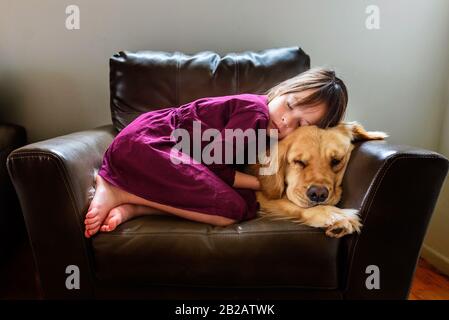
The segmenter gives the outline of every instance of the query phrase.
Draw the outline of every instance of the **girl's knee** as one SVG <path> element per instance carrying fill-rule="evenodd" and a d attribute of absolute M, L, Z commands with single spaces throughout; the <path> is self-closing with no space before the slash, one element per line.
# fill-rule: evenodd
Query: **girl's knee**
<path fill-rule="evenodd" d="M 239 221 L 237 220 L 236 220 L 220 216 L 215 216 L 213 220 L 212 224 L 216 226 L 220 226 L 225 227 L 233 224 Z"/>

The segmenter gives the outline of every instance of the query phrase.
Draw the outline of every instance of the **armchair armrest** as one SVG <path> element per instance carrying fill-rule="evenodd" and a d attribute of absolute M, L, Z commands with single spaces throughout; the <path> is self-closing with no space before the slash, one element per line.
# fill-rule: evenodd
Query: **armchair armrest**
<path fill-rule="evenodd" d="M 403 145 L 391 145 L 384 141 L 370 141 L 356 144 L 346 171 L 343 186 L 344 193 L 339 207 L 360 209 L 363 226 L 361 234 L 353 237 L 346 237 L 343 242 L 344 258 L 341 266 L 345 273 L 341 280 L 345 299 L 406 299 L 408 296 L 417 261 L 426 231 L 448 169 L 448 160 L 438 153 Z M 368 289 L 365 283 L 370 273 L 366 269 L 370 264 L 379 267 L 380 289 Z"/>
<path fill-rule="evenodd" d="M 20 201 L 34 254 L 43 292 L 45 298 L 87 298 L 93 295 L 92 263 L 91 250 L 86 249 L 92 244 L 83 236 L 84 230 L 84 215 L 87 209 L 94 184 L 95 172 L 101 164 L 103 155 L 116 134 L 111 124 L 90 130 L 70 134 L 27 145 L 15 150 L 8 156 L 7 167 Z M 76 265 L 80 271 L 80 290 L 70 290 L 66 288 L 66 267 L 70 265 Z"/>

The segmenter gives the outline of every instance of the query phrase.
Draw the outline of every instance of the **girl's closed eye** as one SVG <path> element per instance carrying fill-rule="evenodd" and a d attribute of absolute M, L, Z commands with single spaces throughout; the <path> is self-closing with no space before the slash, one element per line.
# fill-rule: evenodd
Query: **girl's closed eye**
<path fill-rule="evenodd" d="M 344 116 L 347 104 L 348 98 L 346 87 L 340 78 L 336 77 L 335 72 L 332 70 L 320 67 L 316 67 L 301 73 L 294 77 L 277 84 L 267 92 L 267 101 L 270 120 L 269 129 L 278 129 L 278 139 L 281 140 L 292 132 L 297 126 L 311 126 L 315 125 L 324 128 L 337 126 Z"/>

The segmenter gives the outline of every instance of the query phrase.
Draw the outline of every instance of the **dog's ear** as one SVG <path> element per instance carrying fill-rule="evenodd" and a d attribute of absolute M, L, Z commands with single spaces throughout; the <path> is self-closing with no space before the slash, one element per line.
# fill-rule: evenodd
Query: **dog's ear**
<path fill-rule="evenodd" d="M 350 137 L 351 141 L 354 142 L 368 140 L 382 140 L 388 137 L 387 133 L 379 131 L 366 131 L 361 124 L 355 121 L 351 122 L 343 122 L 338 125 L 336 129 L 340 130 Z"/>
<path fill-rule="evenodd" d="M 267 198 L 272 199 L 280 199 L 285 189 L 285 180 L 286 160 L 286 156 L 288 148 L 288 144 L 283 141 L 279 141 L 275 150 L 270 149 L 270 156 L 267 164 L 263 168 L 259 168 L 259 173 L 258 177 L 261 185 L 261 190 Z M 274 154 L 277 153 L 277 156 Z"/>

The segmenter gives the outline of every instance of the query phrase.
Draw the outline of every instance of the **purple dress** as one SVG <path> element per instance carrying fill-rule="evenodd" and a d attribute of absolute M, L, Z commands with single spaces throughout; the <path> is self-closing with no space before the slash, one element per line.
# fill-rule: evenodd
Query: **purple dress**
<path fill-rule="evenodd" d="M 178 107 L 172 107 L 143 113 L 123 129 L 115 138 L 106 151 L 98 174 L 114 186 L 147 200 L 182 209 L 214 215 L 222 216 L 240 221 L 255 218 L 259 206 L 253 190 L 232 187 L 238 164 L 208 164 L 197 162 L 176 164 L 171 161 L 170 154 L 172 147 L 178 142 L 170 136 L 174 130 L 179 128 L 186 129 L 193 138 L 193 120 L 201 121 L 201 133 L 208 128 L 217 128 L 224 139 L 224 129 L 267 129 L 269 118 L 267 95 L 240 94 L 226 96 L 202 98 Z M 211 141 L 206 141 L 201 143 L 202 150 Z M 247 147 L 245 142 L 245 152 Z"/>

